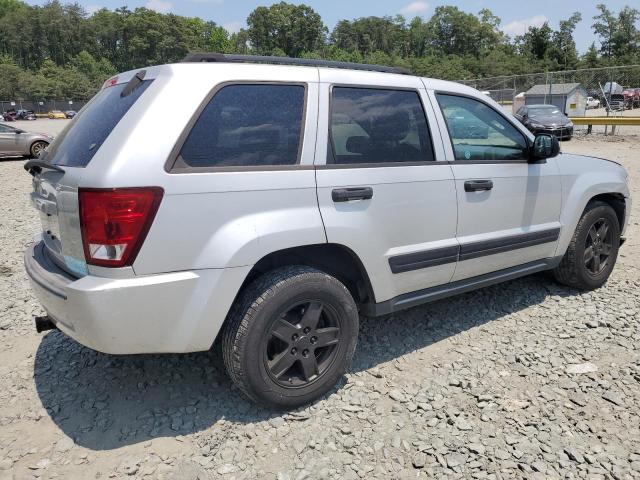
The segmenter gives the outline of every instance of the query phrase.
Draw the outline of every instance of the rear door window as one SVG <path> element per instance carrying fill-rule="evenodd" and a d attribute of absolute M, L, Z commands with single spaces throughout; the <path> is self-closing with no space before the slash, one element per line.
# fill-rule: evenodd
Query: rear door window
<path fill-rule="evenodd" d="M 174 166 L 174 170 L 194 168 L 242 167 L 259 167 L 293 165 L 299 162 L 302 135 L 305 100 L 305 89 L 304 85 L 270 84 L 238 84 L 226 86 L 219 90 L 203 110 L 187 137 Z"/>
<path fill-rule="evenodd" d="M 56 165 L 75 167 L 86 167 L 114 128 L 152 82 L 152 80 L 144 80 L 131 93 L 122 95 L 127 84 L 123 83 L 101 90 L 75 117 L 69 125 L 54 141 L 48 150 L 47 159 Z"/>
<path fill-rule="evenodd" d="M 332 91 L 329 156 L 327 160 L 327 164 L 380 164 L 435 161 L 434 154 L 426 118 L 419 95 L 416 91 L 368 88 L 334 87 Z"/>

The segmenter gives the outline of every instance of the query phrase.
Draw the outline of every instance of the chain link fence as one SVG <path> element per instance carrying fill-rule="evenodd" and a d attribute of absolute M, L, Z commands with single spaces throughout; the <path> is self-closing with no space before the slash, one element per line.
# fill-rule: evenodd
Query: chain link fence
<path fill-rule="evenodd" d="M 49 100 L 45 101 L 23 100 L 0 100 L 0 113 L 16 110 L 30 110 L 37 114 L 45 114 L 54 110 L 64 111 L 71 110 L 78 111 L 88 102 L 83 100 Z"/>
<path fill-rule="evenodd" d="M 640 116 L 640 65 L 623 66 L 561 71 L 531 74 L 482 78 L 467 80 L 459 80 L 459 82 L 473 87 L 488 94 L 496 101 L 506 107 L 511 106 L 515 109 L 526 102 L 526 92 L 537 86 L 536 91 L 549 91 L 549 97 L 544 99 L 543 103 L 556 103 L 551 101 L 551 93 L 565 88 L 571 88 L 567 84 L 580 84 L 586 92 L 587 96 L 592 98 L 587 107 L 586 116 L 607 116 L 611 115 Z"/>

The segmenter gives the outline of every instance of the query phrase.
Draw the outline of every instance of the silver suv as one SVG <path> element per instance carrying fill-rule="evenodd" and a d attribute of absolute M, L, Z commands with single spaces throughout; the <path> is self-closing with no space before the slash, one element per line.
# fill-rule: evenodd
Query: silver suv
<path fill-rule="evenodd" d="M 626 171 L 613 161 L 559 153 L 558 141 L 547 134 L 535 137 L 487 96 L 460 84 L 412 76 L 396 69 L 319 61 L 200 55 L 180 64 L 158 66 L 113 77 L 40 158 L 24 165 L 33 176 L 32 200 L 42 219 L 42 239 L 27 249 L 25 263 L 35 293 L 48 314 L 35 320 L 39 330 L 57 328 L 87 347 L 113 354 L 203 351 L 219 337 L 229 376 L 250 399 L 274 406 L 291 407 L 308 402 L 330 390 L 347 369 L 356 347 L 359 315 L 378 316 L 536 272 L 552 270 L 560 283 L 587 290 L 602 286 L 613 269 L 630 210 Z"/>

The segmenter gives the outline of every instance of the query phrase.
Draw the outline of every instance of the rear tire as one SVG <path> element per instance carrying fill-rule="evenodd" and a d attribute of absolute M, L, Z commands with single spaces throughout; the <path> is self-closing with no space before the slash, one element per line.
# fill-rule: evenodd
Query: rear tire
<path fill-rule="evenodd" d="M 557 281 L 566 285 L 584 290 L 591 290 L 602 286 L 608 279 L 615 265 L 620 243 L 620 226 L 616 213 L 609 204 L 599 201 L 595 201 L 588 204 L 577 226 L 568 248 L 560 264 L 553 272 Z"/>
<path fill-rule="evenodd" d="M 42 141 L 36 141 L 31 145 L 30 152 L 32 158 L 38 158 L 47 147 L 49 143 Z"/>
<path fill-rule="evenodd" d="M 329 391 L 345 373 L 351 362 L 356 347 L 359 321 L 356 305 L 348 289 L 334 277 L 315 269 L 302 266 L 290 266 L 276 269 L 259 277 L 242 292 L 229 313 L 223 334 L 222 348 L 225 366 L 232 380 L 251 401 L 273 407 L 290 408 L 309 403 Z"/>

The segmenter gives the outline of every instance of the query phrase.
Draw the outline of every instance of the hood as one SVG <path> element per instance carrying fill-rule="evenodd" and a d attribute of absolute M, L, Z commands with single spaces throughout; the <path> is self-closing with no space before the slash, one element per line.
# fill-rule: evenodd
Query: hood
<path fill-rule="evenodd" d="M 616 161 L 610 159 L 599 157 L 585 155 L 575 154 L 571 154 L 567 155 L 563 155 L 564 158 L 569 158 L 576 161 L 592 160 L 596 160 L 601 161 L 612 163 L 621 167 L 624 169 L 624 166 L 620 163 Z"/>
<path fill-rule="evenodd" d="M 569 119 L 563 115 L 549 115 L 542 114 L 538 115 L 531 115 L 527 118 L 531 121 L 545 125 L 565 125 L 569 123 Z"/>

